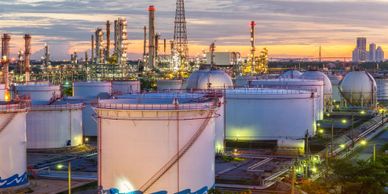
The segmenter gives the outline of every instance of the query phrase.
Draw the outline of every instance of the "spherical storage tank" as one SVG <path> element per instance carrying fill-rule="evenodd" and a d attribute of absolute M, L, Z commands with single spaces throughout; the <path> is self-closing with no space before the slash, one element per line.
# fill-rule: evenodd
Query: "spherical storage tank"
<path fill-rule="evenodd" d="M 340 82 L 340 91 L 343 97 L 348 104 L 352 106 L 359 107 L 372 107 L 376 105 L 377 101 L 377 88 L 376 83 L 373 77 L 368 73 L 364 71 L 352 71 L 345 75 L 344 79 Z"/>
<path fill-rule="evenodd" d="M 316 120 L 315 111 L 314 107 L 317 96 L 308 91 L 298 90 L 268 89 L 270 88 L 254 88 L 250 89 L 238 89 L 226 91 L 226 107 L 225 112 L 226 118 L 226 139 L 229 140 L 255 141 L 260 140 L 277 140 L 279 146 L 285 139 L 291 140 L 297 141 L 304 138 L 307 131 L 311 137 L 315 134 L 316 128 L 315 124 Z"/>
<path fill-rule="evenodd" d="M 106 94 L 110 95 L 112 91 L 112 83 L 110 82 L 104 82 L 93 81 L 89 82 L 74 82 L 73 85 L 73 96 L 85 99 L 95 98 L 100 95 L 102 94 Z"/>
<path fill-rule="evenodd" d="M 323 81 L 324 85 L 323 89 L 324 101 L 324 105 L 325 111 L 327 111 L 331 109 L 332 99 L 332 93 L 333 93 L 332 89 L 332 85 L 330 80 L 327 75 L 322 72 L 318 71 L 308 71 L 302 74 L 301 79 L 319 80 Z"/>
<path fill-rule="evenodd" d="M 287 70 L 282 73 L 279 77 L 281 78 L 296 79 L 300 78 L 302 75 L 302 73 L 300 71 L 291 69 L 289 70 Z"/>
<path fill-rule="evenodd" d="M 214 121 L 216 105 L 214 99 L 204 99 L 196 102 L 179 98 L 164 98 L 159 100 L 154 98 L 130 99 L 100 100 L 97 109 L 99 128 L 99 165 L 98 169 L 99 177 L 98 184 L 105 190 L 109 190 L 116 193 L 125 193 L 134 192 L 151 193 L 158 192 L 175 193 L 184 191 L 190 193 L 206 193 L 215 183 L 214 166 L 215 151 L 214 147 L 215 125 Z"/>
<path fill-rule="evenodd" d="M 123 94 L 134 93 L 138 93 L 141 91 L 140 86 L 140 81 L 113 81 L 112 84 L 112 94 Z"/>
<path fill-rule="evenodd" d="M 26 115 L 27 110 L 25 106 L 18 104 L 1 104 L 0 107 L 0 152 L 0 194 L 3 189 L 8 189 L 17 188 L 26 185 L 28 182 L 27 176 L 26 157 Z"/>
<path fill-rule="evenodd" d="M 32 99 L 32 103 L 38 102 L 39 103 L 47 103 L 61 97 L 61 90 L 59 85 L 51 85 L 47 83 L 27 83 L 29 84 L 21 85 L 16 85 L 15 88 L 16 94 L 19 96 L 28 96 Z"/>
<path fill-rule="evenodd" d="M 231 78 L 228 74 L 221 70 L 200 70 L 193 72 L 188 79 L 186 89 L 200 89 L 198 90 L 205 89 L 217 89 L 232 88 L 233 86 L 233 82 Z"/>
<path fill-rule="evenodd" d="M 251 82 L 251 86 L 257 88 L 272 88 L 276 89 L 293 90 L 303 90 L 311 92 L 315 95 L 316 95 L 314 108 L 315 112 L 316 119 L 319 120 L 323 119 L 324 113 L 324 99 L 323 90 L 324 86 L 323 81 L 317 80 L 294 79 L 266 79 L 262 80 L 255 80 Z"/>
<path fill-rule="evenodd" d="M 50 105 L 33 105 L 27 115 L 27 149 L 42 149 L 61 148 L 81 145 L 83 142 L 82 119 L 82 112 L 83 104 L 81 103 L 69 104 L 62 101 L 59 101 Z"/>
<path fill-rule="evenodd" d="M 161 91 L 164 90 L 180 90 L 182 87 L 183 81 L 181 80 L 157 80 L 157 90 Z"/>

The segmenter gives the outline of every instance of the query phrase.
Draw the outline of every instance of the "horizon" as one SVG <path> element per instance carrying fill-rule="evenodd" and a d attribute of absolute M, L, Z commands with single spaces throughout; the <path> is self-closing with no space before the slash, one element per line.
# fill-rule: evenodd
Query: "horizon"
<path fill-rule="evenodd" d="M 251 0 L 199 0 L 194 2 L 186 2 L 186 14 L 190 56 L 198 55 L 203 49 L 207 50 L 212 41 L 216 41 L 216 51 L 232 51 L 241 52 L 244 57 L 249 51 L 249 21 L 256 20 L 256 44 L 258 53 L 264 47 L 269 50 L 269 57 L 289 58 L 300 57 L 318 57 L 320 44 L 322 48 L 322 57 L 351 57 L 352 51 L 355 47 L 356 37 L 368 37 L 368 44 L 374 43 L 388 51 L 388 37 L 383 35 L 387 30 L 384 19 L 388 17 L 384 7 L 388 5 L 388 0 L 373 0 L 368 1 L 350 0 L 343 1 L 333 0 L 319 0 L 312 2 L 305 0 L 265 0 L 258 2 Z M 11 57 L 15 57 L 19 49 L 23 48 L 23 42 L 22 35 L 27 33 L 32 35 L 32 59 L 40 59 L 45 42 L 49 45 L 52 59 L 57 60 L 69 59 L 72 52 L 77 51 L 81 57 L 85 51 L 90 51 L 90 36 L 97 27 L 105 28 L 106 19 L 112 21 L 118 17 L 126 17 L 128 21 L 129 59 L 138 59 L 143 53 L 143 26 L 148 24 L 148 18 L 147 7 L 152 4 L 156 6 L 156 31 L 161 34 L 163 39 L 171 40 L 173 36 L 173 25 L 175 14 L 175 1 L 167 2 L 160 0 L 147 0 L 142 2 L 123 0 L 108 2 L 101 0 L 70 1 L 62 0 L 17 0 L 11 3 L 0 1 L 0 7 L 2 19 L 0 23 L 0 34 L 7 33 L 11 35 Z"/>

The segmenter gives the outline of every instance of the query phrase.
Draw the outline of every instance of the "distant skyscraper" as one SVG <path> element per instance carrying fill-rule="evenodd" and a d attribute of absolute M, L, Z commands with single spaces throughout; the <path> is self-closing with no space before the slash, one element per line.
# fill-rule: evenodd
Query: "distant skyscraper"
<path fill-rule="evenodd" d="M 382 48 L 380 47 L 378 47 L 376 51 L 376 62 L 383 62 L 385 61 L 384 52 Z"/>
<path fill-rule="evenodd" d="M 367 39 L 363 37 L 359 37 L 358 39 L 357 37 L 357 47 L 354 49 L 353 54 L 353 61 L 356 62 L 362 62 L 367 61 L 369 55 L 366 49 L 367 41 Z"/>
<path fill-rule="evenodd" d="M 363 50 L 366 50 L 367 40 L 365 37 L 358 37 L 357 40 L 357 48 L 359 48 Z"/>
<path fill-rule="evenodd" d="M 369 57 L 368 57 L 370 62 L 376 62 L 376 45 L 375 43 L 371 43 L 369 46 Z"/>

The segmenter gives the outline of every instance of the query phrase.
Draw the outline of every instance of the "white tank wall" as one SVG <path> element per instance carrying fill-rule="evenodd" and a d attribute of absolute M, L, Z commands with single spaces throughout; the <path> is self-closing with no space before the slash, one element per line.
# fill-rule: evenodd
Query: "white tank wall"
<path fill-rule="evenodd" d="M 273 94 L 277 91 L 265 89 L 260 92 L 251 88 L 250 92 L 239 90 L 227 91 L 226 98 L 226 139 L 231 140 L 274 140 L 288 138 L 295 139 L 304 137 L 307 130 L 308 130 L 310 135 L 314 135 L 316 130 L 316 121 L 314 113 L 315 100 L 309 92 L 298 93 L 302 91 L 294 91 L 296 94 L 282 94 L 278 91 L 279 94 Z"/>
<path fill-rule="evenodd" d="M 74 105 L 72 106 L 77 106 L 77 109 L 54 109 L 53 106 L 43 106 L 35 107 L 33 106 L 27 115 L 27 141 L 28 139 L 27 148 L 30 149 L 39 149 L 62 148 L 67 147 L 68 140 L 71 140 L 71 146 L 77 146 L 83 144 L 82 117 L 82 104 Z M 42 110 L 47 108 L 52 110 Z"/>
<path fill-rule="evenodd" d="M 87 101 L 85 101 L 85 107 L 82 112 L 82 116 L 83 128 L 84 136 L 97 136 L 97 123 L 94 115 L 95 113 L 93 106 Z"/>
<path fill-rule="evenodd" d="M 225 130 L 225 110 L 224 97 L 220 98 L 220 106 L 216 112 L 217 116 L 215 120 L 215 149 L 217 153 L 223 153 L 224 151 Z"/>
<path fill-rule="evenodd" d="M 0 101 L 5 101 L 5 85 L 4 84 L 0 84 Z"/>
<path fill-rule="evenodd" d="M 74 82 L 73 85 L 73 96 L 82 98 L 86 99 L 91 98 L 95 98 L 99 95 L 103 93 L 111 94 L 112 87 L 111 82 Z"/>
<path fill-rule="evenodd" d="M 113 81 L 112 84 L 112 93 L 115 94 L 122 94 L 135 93 L 139 93 L 141 90 L 140 85 L 140 81 Z"/>
<path fill-rule="evenodd" d="M 182 87 L 183 81 L 181 80 L 157 80 L 157 90 L 161 91 L 162 90 L 180 90 Z"/>
<path fill-rule="evenodd" d="M 378 100 L 384 101 L 388 100 L 388 79 L 376 79 L 377 87 L 377 94 Z"/>
<path fill-rule="evenodd" d="M 255 80 L 251 82 L 252 87 L 265 88 L 276 88 L 281 89 L 296 90 L 315 91 L 318 98 L 315 98 L 315 110 L 316 120 L 322 120 L 324 116 L 324 86 L 323 81 L 315 80 L 290 79 L 269 79 L 267 80 Z"/>
<path fill-rule="evenodd" d="M 15 87 L 16 91 L 19 96 L 28 96 L 31 98 L 32 102 L 36 101 L 37 102 L 48 102 L 54 98 L 58 98 L 61 97 L 61 90 L 59 85 L 39 84 L 30 84 L 32 83 L 25 85 L 16 85 Z"/>
<path fill-rule="evenodd" d="M 168 118 L 171 120 L 111 120 L 102 118 L 100 122 L 102 132 L 99 136 L 101 140 L 100 165 L 100 181 L 104 189 L 116 188 L 123 192 L 136 191 L 152 177 L 163 166 L 177 153 L 178 146 L 180 150 L 189 140 L 200 127 L 205 119 L 195 120 L 185 120 L 182 118 L 194 118 L 198 117 L 202 118 L 207 115 L 206 111 L 180 111 L 179 114 L 180 119 L 178 124 L 176 120 L 177 116 L 177 111 L 123 111 L 119 112 L 115 111 L 108 112 L 101 110 L 100 114 L 104 114 L 115 115 L 121 117 L 128 117 L 129 112 L 131 119 L 138 118 Z M 204 131 L 193 145 L 179 161 L 179 172 L 178 165 L 174 164 L 146 193 L 150 193 L 160 191 L 166 191 L 169 193 L 174 193 L 188 189 L 194 192 L 205 187 L 209 189 L 215 184 L 214 167 L 214 145 L 215 127 L 214 118 L 212 118 Z M 177 182 L 178 172 L 179 174 L 179 189 Z M 179 135 L 179 141 L 176 139 Z"/>
<path fill-rule="evenodd" d="M 0 125 L 7 123 L 7 120 L 12 119 L 6 127 L 2 131 L 0 128 L 0 191 L 3 189 L 18 186 L 26 185 L 28 182 L 27 176 L 26 145 L 26 112 L 20 112 L 15 115 L 12 113 L 0 114 Z"/>

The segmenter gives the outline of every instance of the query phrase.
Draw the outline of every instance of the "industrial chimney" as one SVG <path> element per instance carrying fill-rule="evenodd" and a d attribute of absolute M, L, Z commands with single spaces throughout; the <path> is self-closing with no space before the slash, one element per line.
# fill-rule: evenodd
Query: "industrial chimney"
<path fill-rule="evenodd" d="M 24 38 L 25 42 L 24 60 L 25 70 L 25 82 L 29 82 L 30 80 L 30 63 L 31 47 L 31 36 L 29 34 L 25 34 Z"/>
<path fill-rule="evenodd" d="M 255 65 L 255 50 L 256 52 L 255 43 L 255 28 L 256 24 L 255 21 L 251 21 L 250 25 L 251 31 L 250 30 L 251 40 L 250 38 L 251 46 L 251 62 L 252 60 L 251 73 L 255 72 L 254 71 Z"/>
<path fill-rule="evenodd" d="M 94 62 L 94 35 L 91 35 L 91 64 L 95 63 Z"/>
<path fill-rule="evenodd" d="M 9 43 L 11 38 L 9 34 L 4 34 L 2 38 L 2 54 L 3 72 L 3 82 L 7 91 L 9 90 L 9 78 L 8 80 L 9 72 L 8 74 L 9 68 L 9 53 L 10 55 L 9 47 Z"/>
<path fill-rule="evenodd" d="M 146 51 L 147 39 L 146 41 L 147 37 L 147 28 L 148 27 L 144 26 L 144 38 L 143 42 L 144 40 L 143 45 L 143 61 L 146 61 Z"/>
<path fill-rule="evenodd" d="M 148 61 L 149 67 L 150 69 L 155 67 L 155 14 L 156 8 L 152 5 L 148 7 L 149 15 L 149 57 Z"/>
<path fill-rule="evenodd" d="M 107 42 L 106 45 L 107 43 L 106 48 L 106 58 L 109 58 L 110 54 L 110 22 L 109 19 L 106 23 L 106 38 Z"/>

